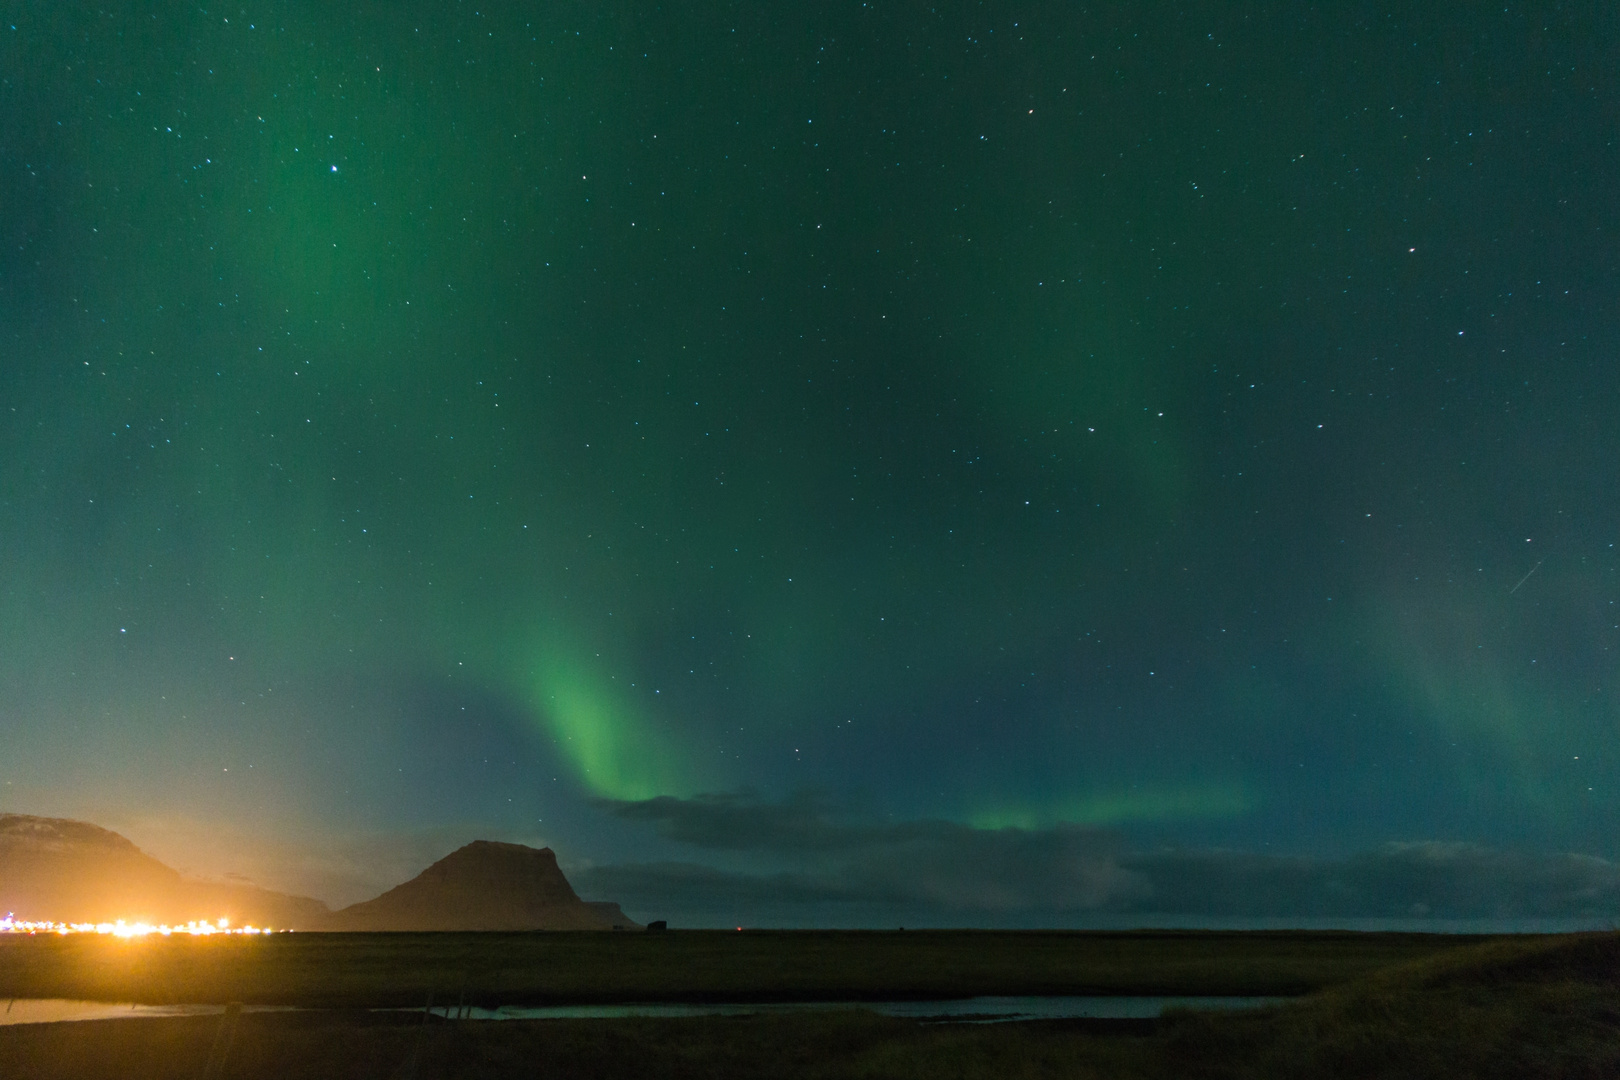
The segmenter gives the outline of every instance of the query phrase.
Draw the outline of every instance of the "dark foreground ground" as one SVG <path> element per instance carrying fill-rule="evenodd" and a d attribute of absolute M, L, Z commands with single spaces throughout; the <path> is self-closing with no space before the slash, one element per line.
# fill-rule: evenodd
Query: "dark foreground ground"
<path fill-rule="evenodd" d="M 1297 932 L 1016 932 L 675 931 L 663 933 L 283 934 L 265 938 L 150 938 L 131 941 L 94 936 L 0 936 L 0 997 L 60 998 L 151 1003 L 243 1003 L 334 1008 L 421 1006 L 429 995 L 481 1005 L 666 1001 L 801 1001 L 953 998 L 986 995 L 1216 995 L 1271 996 L 1303 994 L 1482 939 L 1440 935 Z"/>
<path fill-rule="evenodd" d="M 85 1022 L 0 1028 L 0 1075 L 10 1080 L 124 1077 L 133 1080 L 210 1076 L 282 1080 L 298 1078 L 631 1078 L 1035 1077 L 1247 1080 L 1251 1078 L 1606 1078 L 1620 1076 L 1620 936 L 1583 935 L 1560 938 L 1485 942 L 1392 967 L 1279 1007 L 1251 1014 L 1180 1014 L 1152 1024 L 1073 1021 L 985 1025 L 925 1025 L 851 1011 L 724 1018 L 469 1022 L 424 1021 L 421 1015 L 343 1011 L 242 1015 L 231 1030 L 222 1017 Z"/>

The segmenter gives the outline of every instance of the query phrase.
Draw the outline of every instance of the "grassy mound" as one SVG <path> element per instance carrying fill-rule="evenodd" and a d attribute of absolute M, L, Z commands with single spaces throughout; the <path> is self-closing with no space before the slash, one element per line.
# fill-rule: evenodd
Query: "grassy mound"
<path fill-rule="evenodd" d="M 1389 1078 L 1525 1077 L 1592 1078 L 1620 1076 L 1620 934 L 1593 934 L 1550 939 L 1492 941 L 1395 967 L 1295 1003 L 1247 1015 L 1178 1014 L 1167 1019 L 1161 1034 L 1164 1073 L 1224 1080 L 1295 1078 L 1318 1080 Z"/>

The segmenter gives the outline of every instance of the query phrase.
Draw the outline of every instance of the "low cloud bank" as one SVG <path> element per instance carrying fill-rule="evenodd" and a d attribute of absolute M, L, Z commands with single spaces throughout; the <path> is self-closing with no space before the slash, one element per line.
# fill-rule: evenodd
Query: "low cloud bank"
<path fill-rule="evenodd" d="M 1393 843 L 1344 858 L 1289 857 L 1220 850 L 1126 851 L 1111 832 L 1079 827 L 984 830 L 938 820 L 880 823 L 852 821 L 810 794 L 771 804 L 742 794 L 602 804 L 620 818 L 646 823 L 667 838 L 710 853 L 728 868 L 684 861 L 595 867 L 576 873 L 576 883 L 586 895 L 611 895 L 631 910 L 679 912 L 689 924 L 754 923 L 848 925 L 894 923 L 978 925 L 1082 924 L 1090 918 L 1139 914 L 1223 919 L 1320 920 L 1327 919 L 1448 920 L 1607 919 L 1620 916 L 1620 865 L 1593 856 L 1498 850 L 1472 844 L 1431 841 Z"/>
<path fill-rule="evenodd" d="M 1620 866 L 1600 858 L 1577 854 L 1504 851 L 1473 844 L 1423 841 L 1392 843 L 1342 859 L 1289 858 L 1220 851 L 1170 851 L 1133 856 L 1130 864 L 1151 879 L 1156 909 L 1229 915 L 1477 919 L 1604 918 L 1620 913 Z"/>

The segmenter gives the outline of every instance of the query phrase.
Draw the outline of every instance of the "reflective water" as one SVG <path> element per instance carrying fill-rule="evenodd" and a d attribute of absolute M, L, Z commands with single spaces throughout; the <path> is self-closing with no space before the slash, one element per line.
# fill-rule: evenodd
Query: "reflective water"
<path fill-rule="evenodd" d="M 1167 997 L 1029 996 L 1021 997 L 985 997 L 940 1001 L 831 1001 L 792 1003 L 636 1004 L 553 1006 L 503 1006 L 498 1009 L 434 1007 L 434 1016 L 475 1020 L 512 1020 L 741 1015 L 840 1009 L 864 1009 L 893 1017 L 928 1021 L 985 1023 L 1038 1019 L 1091 1018 L 1154 1018 L 1170 1008 L 1217 1010 L 1255 1008 L 1283 1000 L 1269 997 Z M 223 1012 L 223 1005 L 148 1005 L 51 999 L 14 999 L 0 1013 L 0 1025 L 125 1018 L 217 1015 Z M 287 1007 L 249 1005 L 244 1012 L 298 1011 Z"/>
<path fill-rule="evenodd" d="M 698 1004 L 647 1003 L 534 1007 L 508 1006 L 492 1009 L 433 1008 L 434 1015 L 484 1020 L 527 1019 L 559 1019 L 736 1015 L 840 1009 L 863 1009 L 898 1018 L 966 1022 L 989 1022 L 1040 1019 L 1091 1018 L 1153 1018 L 1172 1008 L 1219 1010 L 1256 1008 L 1283 1000 L 1275 997 L 1065 996 L 986 997 L 939 1001 L 830 1001 L 791 1003 L 732 1003 Z"/>
<path fill-rule="evenodd" d="M 11 999 L 0 1010 L 0 1025 L 125 1018 L 212 1015 L 223 1014 L 224 1005 L 149 1005 L 129 1003 L 115 1003 L 60 999 Z M 293 1011 L 284 1007 L 268 1006 L 246 1006 L 244 1012 Z"/>

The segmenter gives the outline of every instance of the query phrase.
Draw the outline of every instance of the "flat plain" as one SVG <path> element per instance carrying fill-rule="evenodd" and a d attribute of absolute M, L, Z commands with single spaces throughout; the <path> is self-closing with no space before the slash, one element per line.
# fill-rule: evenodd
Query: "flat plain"
<path fill-rule="evenodd" d="M 1156 1022 L 1041 1021 L 982 1025 L 930 1025 L 848 1008 L 748 1016 L 605 1020 L 451 1021 L 417 1012 L 332 1008 L 295 1012 L 99 1021 L 0 1027 L 0 1075 L 9 1080 L 164 1080 L 205 1076 L 251 1080 L 322 1078 L 625 1078 L 819 1080 L 847 1077 L 1003 1078 L 1281 1080 L 1604 1078 L 1620 1076 L 1620 934 L 1441 942 L 1348 935 L 1100 935 L 1020 935 L 941 935 L 933 950 L 887 935 L 740 935 L 732 945 L 724 935 L 674 934 L 662 940 L 562 937 L 555 952 L 532 947 L 512 962 L 547 957 L 560 975 L 583 979 L 579 965 L 606 957 L 614 991 L 653 986 L 756 987 L 848 984 L 854 957 L 903 962 L 900 973 L 864 965 L 867 989 L 914 985 L 931 969 L 934 997 L 989 990 L 982 979 L 1047 953 L 1018 991 L 1073 968 L 1063 993 L 1088 983 L 1115 993 L 1128 984 L 1178 992 L 1209 989 L 1165 982 L 1175 973 L 1205 981 L 1230 964 L 1222 989 L 1251 991 L 1302 977 L 1322 988 L 1282 1004 L 1245 1013 L 1172 1012 Z M 357 993 L 408 958 L 434 957 L 438 968 L 414 970 L 418 985 L 457 970 L 458 963 L 510 953 L 520 942 L 455 941 L 449 934 L 437 941 L 315 941 L 286 952 L 217 951 L 216 986 L 249 987 L 222 978 L 269 962 L 259 988 L 285 993 L 311 974 L 289 961 L 371 956 L 373 967 L 352 975 L 330 971 L 328 983 Z M 0 952 L 0 974 L 15 980 L 19 956 L 32 963 L 51 955 L 33 944 Z M 636 959 L 696 960 L 685 983 L 666 967 L 636 976 Z M 135 949 L 122 955 L 180 965 L 204 954 Z M 805 958 L 816 941 L 823 947 L 818 975 L 777 966 Z M 950 971 L 947 960 L 980 957 L 972 972 Z M 91 961 L 95 950 L 68 950 L 56 956 Z M 913 949 L 940 954 L 932 967 L 911 953 Z"/>
<path fill-rule="evenodd" d="M 1284 996 L 1308 993 L 1397 964 L 1485 940 L 1445 935 L 1305 932 L 671 931 L 662 933 L 296 933 L 254 938 L 114 938 L 88 935 L 0 937 L 0 998 L 60 998 L 157 1004 L 230 1002 L 328 1008 L 420 1007 L 430 995 L 484 1006 L 640 1002 L 765 1002 L 959 998 L 983 995 L 1190 995 Z"/>

